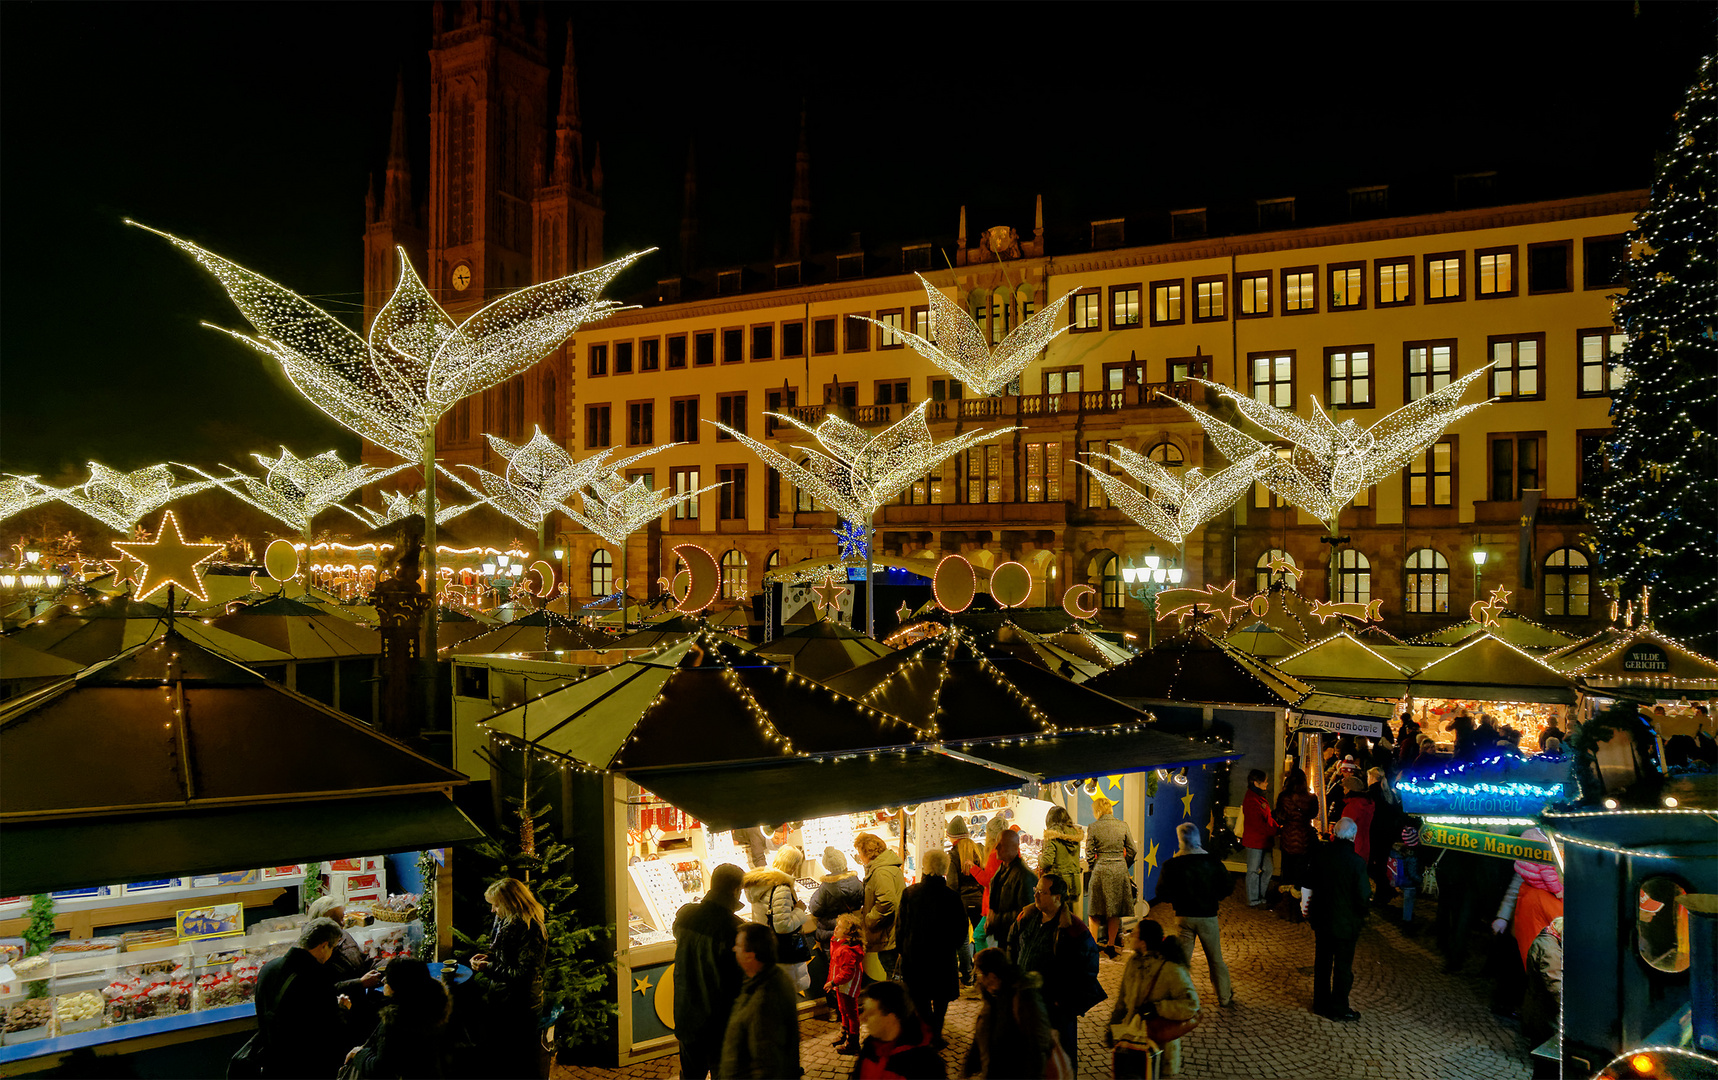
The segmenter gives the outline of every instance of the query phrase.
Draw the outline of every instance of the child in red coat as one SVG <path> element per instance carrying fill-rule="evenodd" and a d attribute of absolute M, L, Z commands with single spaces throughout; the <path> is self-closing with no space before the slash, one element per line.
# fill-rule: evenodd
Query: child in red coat
<path fill-rule="evenodd" d="M 837 918 L 830 944 L 829 978 L 824 987 L 825 992 L 834 992 L 843 1032 L 836 1045 L 837 1052 L 844 1055 L 856 1055 L 860 1044 L 858 998 L 865 957 L 865 942 L 863 922 L 857 913 L 844 913 Z"/>

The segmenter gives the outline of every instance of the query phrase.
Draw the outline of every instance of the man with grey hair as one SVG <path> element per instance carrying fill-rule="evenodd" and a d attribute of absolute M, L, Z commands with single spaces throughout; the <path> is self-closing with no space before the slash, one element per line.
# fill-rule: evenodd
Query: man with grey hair
<path fill-rule="evenodd" d="M 924 852 L 921 863 L 922 880 L 904 889 L 897 916 L 897 947 L 899 952 L 901 977 L 913 1000 L 920 1005 L 937 1049 L 943 1048 L 943 1023 L 949 1003 L 959 996 L 957 955 L 968 934 L 967 914 L 959 896 L 947 881 L 948 855 L 938 848 Z"/>
<path fill-rule="evenodd" d="M 336 992 L 326 966 L 342 938 L 343 928 L 330 918 L 312 918 L 304 927 L 296 945 L 280 957 L 266 963 L 260 971 L 255 1002 L 258 1030 L 254 1044 L 247 1044 L 248 1054 L 260 1055 L 263 1075 L 292 1077 L 331 1076 L 340 1068 L 343 1053 L 352 1043 L 346 1035 L 343 1010 L 350 1008 L 350 998 Z"/>
<path fill-rule="evenodd" d="M 1357 937 L 1366 919 L 1370 889 L 1365 862 L 1354 849 L 1359 826 L 1346 816 L 1337 823 L 1332 840 L 1314 849 L 1310 885 L 1302 889 L 1301 908 L 1315 934 L 1315 950 L 1313 1011 L 1320 1016 L 1337 1021 L 1357 1021 L 1361 1015 L 1350 1007 L 1349 996 L 1353 982 L 1352 965 Z"/>
<path fill-rule="evenodd" d="M 1219 1006 L 1233 1006 L 1230 973 L 1222 954 L 1218 912 L 1220 901 L 1233 892 L 1233 878 L 1221 859 L 1202 848 L 1199 828 L 1193 822 L 1183 822 L 1177 829 L 1180 845 L 1178 854 L 1166 862 L 1160 874 L 1155 902 L 1168 902 L 1174 907 L 1178 921 L 1178 936 L 1183 950 L 1191 964 L 1194 939 L 1198 939 L 1206 958 Z"/>

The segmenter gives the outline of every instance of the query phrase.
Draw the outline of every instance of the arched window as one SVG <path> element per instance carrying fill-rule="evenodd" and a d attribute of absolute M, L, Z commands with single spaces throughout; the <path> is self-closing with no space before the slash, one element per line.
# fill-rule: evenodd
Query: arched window
<path fill-rule="evenodd" d="M 722 555 L 720 562 L 721 574 L 721 599 L 726 600 L 744 600 L 749 594 L 747 575 L 747 561 L 745 555 L 737 549 L 731 549 Z"/>
<path fill-rule="evenodd" d="M 999 286 L 994 291 L 992 298 L 992 315 L 989 333 L 993 347 L 1001 342 L 1013 327 L 1014 306 L 1013 301 L 1013 290 L 1006 286 Z"/>
<path fill-rule="evenodd" d="M 1545 559 L 1543 569 L 1544 614 L 1562 616 L 1585 616 L 1589 614 L 1591 581 L 1588 556 L 1581 548 L 1569 547 L 1552 551 Z"/>
<path fill-rule="evenodd" d="M 1440 613 L 1449 611 L 1450 573 L 1448 563 L 1443 555 L 1430 548 L 1423 548 L 1410 553 L 1405 564 L 1405 610 L 1410 613 Z"/>
<path fill-rule="evenodd" d="M 766 563 L 764 569 L 764 573 L 767 574 L 779 568 L 781 564 L 781 554 L 779 549 L 770 552 L 766 559 Z"/>
<path fill-rule="evenodd" d="M 1338 553 L 1336 571 L 1336 601 L 1343 602 L 1369 603 L 1371 599 L 1370 590 L 1370 562 L 1364 554 L 1351 548 L 1345 548 Z"/>
<path fill-rule="evenodd" d="M 1172 442 L 1165 440 L 1156 443 L 1149 448 L 1146 455 L 1151 460 L 1157 462 L 1171 469 L 1177 469 L 1185 466 L 1185 455 L 1179 446 Z"/>
<path fill-rule="evenodd" d="M 591 556 L 590 565 L 591 595 L 595 597 L 607 596 L 614 592 L 614 566 L 612 553 L 605 549 L 598 548 Z"/>
<path fill-rule="evenodd" d="M 1297 590 L 1300 571 L 1292 556 L 1282 549 L 1270 549 L 1261 555 L 1256 563 L 1255 592 L 1267 591 L 1274 577 L 1287 589 Z"/>
<path fill-rule="evenodd" d="M 1126 595 L 1122 588 L 1121 567 L 1119 559 L 1114 553 L 1106 550 L 1099 552 L 1093 556 L 1089 575 L 1097 580 L 1091 582 L 1098 586 L 1102 608 L 1110 610 L 1121 610 L 1124 606 Z"/>

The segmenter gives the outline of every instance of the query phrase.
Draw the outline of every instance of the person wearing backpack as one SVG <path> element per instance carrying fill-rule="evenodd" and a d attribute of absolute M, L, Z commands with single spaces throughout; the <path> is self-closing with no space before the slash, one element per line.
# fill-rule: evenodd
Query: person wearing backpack
<path fill-rule="evenodd" d="M 1218 910 L 1221 899 L 1231 895 L 1234 880 L 1220 858 L 1202 849 L 1199 828 L 1193 822 L 1183 822 L 1177 829 L 1180 845 L 1178 854 L 1165 863 L 1159 879 L 1156 901 L 1172 904 L 1178 919 L 1178 937 L 1184 951 L 1191 960 L 1193 941 L 1197 937 L 1205 954 L 1220 1007 L 1233 1005 L 1229 970 L 1222 956 Z"/>

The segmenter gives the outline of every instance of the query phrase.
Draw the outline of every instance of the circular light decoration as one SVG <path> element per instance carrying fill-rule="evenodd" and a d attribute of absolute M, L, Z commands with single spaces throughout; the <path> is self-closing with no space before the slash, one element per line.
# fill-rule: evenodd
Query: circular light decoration
<path fill-rule="evenodd" d="M 1257 593 L 1251 599 L 1249 605 L 1250 609 L 1254 615 L 1263 618 L 1269 610 L 1269 597 L 1267 593 Z"/>
<path fill-rule="evenodd" d="M 1088 620 L 1096 618 L 1100 610 L 1095 587 L 1088 584 L 1079 584 L 1072 587 L 1064 594 L 1063 605 L 1065 612 L 1076 620 Z M 1085 607 L 1081 600 L 1088 595 L 1093 598 L 1090 608 Z"/>
<path fill-rule="evenodd" d="M 976 574 L 970 562 L 958 553 L 946 556 L 939 562 L 932 579 L 933 591 L 938 606 L 951 614 L 962 612 L 971 606 L 976 592 Z"/>
<path fill-rule="evenodd" d="M 537 560 L 531 564 L 527 573 L 527 588 L 530 574 L 536 574 L 539 579 L 539 588 L 531 591 L 532 595 L 540 599 L 547 599 L 555 593 L 555 572 L 553 566 L 544 560 Z"/>
<path fill-rule="evenodd" d="M 673 550 L 686 563 L 690 576 L 686 592 L 677 608 L 682 613 L 693 614 L 708 608 L 716 599 L 720 586 L 720 571 L 714 556 L 700 545 L 688 543 L 675 546 Z"/>
<path fill-rule="evenodd" d="M 277 539 L 269 544 L 265 552 L 264 565 L 266 571 L 271 578 L 278 581 L 290 581 L 298 576 L 300 562 L 298 553 L 292 542 L 282 539 Z"/>
<path fill-rule="evenodd" d="M 1029 598 L 1033 585 L 1031 574 L 1027 567 L 1017 561 L 1009 561 L 995 568 L 990 574 L 990 591 L 993 598 L 1003 609 L 1023 606 Z"/>

